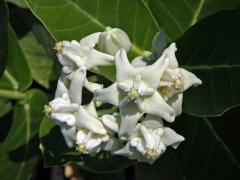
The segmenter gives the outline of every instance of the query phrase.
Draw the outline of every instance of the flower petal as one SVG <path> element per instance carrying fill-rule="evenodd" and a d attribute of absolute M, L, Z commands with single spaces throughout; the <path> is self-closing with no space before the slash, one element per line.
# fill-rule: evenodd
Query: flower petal
<path fill-rule="evenodd" d="M 142 116 L 143 114 L 136 105 L 133 101 L 130 101 L 126 98 L 124 98 L 121 102 L 119 107 L 120 113 L 121 118 L 119 131 L 118 133 L 120 138 L 125 139 L 129 138 L 132 134 L 134 131 L 136 125 L 139 120 Z"/>
<path fill-rule="evenodd" d="M 75 115 L 63 113 L 52 113 L 51 116 L 51 118 L 57 121 L 64 122 L 68 125 L 71 126 L 75 125 L 75 122 L 76 120 L 74 116 Z"/>
<path fill-rule="evenodd" d="M 183 93 L 179 93 L 174 95 L 170 98 L 169 98 L 167 103 L 174 109 L 176 116 L 179 116 L 182 112 L 182 105 L 183 97 Z"/>
<path fill-rule="evenodd" d="M 55 94 L 55 98 L 60 97 L 63 95 L 61 94 L 68 93 L 68 90 L 64 83 L 63 78 L 63 76 L 62 76 L 58 79 L 57 86 Z"/>
<path fill-rule="evenodd" d="M 76 139 L 76 129 L 77 128 L 64 125 L 61 125 L 60 128 L 61 132 L 68 147 L 70 148 L 74 147 Z"/>
<path fill-rule="evenodd" d="M 126 51 L 124 49 L 120 49 L 116 54 L 115 58 L 116 72 L 116 76 L 117 82 L 124 82 L 130 84 L 134 83 L 132 82 L 136 73 L 135 74 L 135 69 L 133 67 L 130 63 L 127 56 Z"/>
<path fill-rule="evenodd" d="M 85 37 L 80 40 L 80 45 L 92 47 L 93 48 L 98 42 L 99 36 L 101 32 L 98 32 L 91 34 Z"/>
<path fill-rule="evenodd" d="M 85 128 L 93 132 L 93 133 L 100 134 L 105 134 L 107 133 L 101 122 L 97 119 L 91 115 L 87 112 L 86 111 L 83 107 L 80 106 L 80 107 L 77 114 L 76 121 L 76 126 L 79 128 Z"/>
<path fill-rule="evenodd" d="M 99 89 L 94 92 L 95 98 L 98 101 L 112 104 L 113 105 L 118 106 L 119 104 L 120 99 L 121 97 L 121 93 L 118 88 L 117 83 L 116 83 L 112 84 L 112 85 L 108 87 L 103 89 Z"/>
<path fill-rule="evenodd" d="M 88 105 L 84 107 L 85 110 L 94 117 L 97 118 L 98 118 L 98 115 L 96 109 L 95 102 L 93 99 Z"/>
<path fill-rule="evenodd" d="M 166 54 L 168 59 L 169 59 L 169 61 L 168 68 L 175 69 L 173 68 L 178 68 L 178 63 L 176 58 L 175 53 L 177 49 L 176 47 L 176 43 L 171 43 L 168 48 L 165 49 L 163 53 L 164 54 Z"/>
<path fill-rule="evenodd" d="M 142 80 L 143 86 L 145 85 L 146 87 L 156 89 L 158 87 L 160 79 L 163 73 L 167 67 L 168 63 L 168 59 L 163 56 L 162 56 L 153 64 L 148 66 L 140 72 Z"/>
<path fill-rule="evenodd" d="M 101 84 L 90 82 L 87 80 L 87 77 L 84 82 L 84 87 L 91 92 L 93 92 L 98 89 L 102 89 L 103 87 L 103 85 Z"/>
<path fill-rule="evenodd" d="M 149 115 L 149 114 L 141 121 L 141 125 L 142 124 L 148 127 L 156 129 L 154 128 L 161 128 L 163 127 L 163 123 L 162 119 L 157 116 L 153 115 Z"/>
<path fill-rule="evenodd" d="M 134 156 L 134 154 L 132 150 L 131 149 L 130 143 L 128 142 L 123 148 L 118 150 L 114 152 L 114 154 L 119 155 L 121 155 L 129 158 L 133 158 Z"/>
<path fill-rule="evenodd" d="M 202 84 L 202 81 L 198 78 L 197 77 L 197 76 L 190 72 L 182 68 L 179 68 L 182 74 L 183 74 L 184 84 L 184 91 L 190 87 L 193 86 L 195 87 Z"/>
<path fill-rule="evenodd" d="M 121 142 L 119 141 L 120 140 L 114 137 L 111 137 L 108 141 L 103 143 L 102 145 L 102 149 L 106 151 L 112 152 L 115 151 L 120 148 L 121 144 Z"/>
<path fill-rule="evenodd" d="M 119 126 L 117 122 L 115 117 L 112 115 L 103 115 L 101 119 L 104 125 L 108 128 L 114 132 L 116 132 L 117 134 L 119 127 Z"/>
<path fill-rule="evenodd" d="M 166 127 L 165 129 L 164 127 L 163 133 L 161 137 L 161 141 L 167 146 L 172 146 L 175 150 L 181 142 L 185 140 L 186 139 L 182 136 L 178 134 L 173 130 L 170 128 Z"/>
<path fill-rule="evenodd" d="M 145 97 L 141 104 L 141 102 L 137 102 L 138 106 L 143 112 L 153 115 L 155 115 L 164 119 L 169 122 L 173 122 L 175 118 L 175 113 L 173 109 L 165 102 L 159 93 L 155 92 L 154 93 L 153 95 L 149 97 Z"/>
<path fill-rule="evenodd" d="M 86 61 L 86 65 L 87 69 L 90 69 L 97 66 L 109 66 L 114 64 L 114 57 L 110 55 L 103 53 L 94 49 L 91 49 L 89 53 Z"/>
<path fill-rule="evenodd" d="M 84 67 L 79 68 L 76 72 L 75 70 L 69 89 L 69 94 L 72 99 L 79 104 L 81 104 L 82 98 L 82 89 L 86 76 L 86 68 Z"/>

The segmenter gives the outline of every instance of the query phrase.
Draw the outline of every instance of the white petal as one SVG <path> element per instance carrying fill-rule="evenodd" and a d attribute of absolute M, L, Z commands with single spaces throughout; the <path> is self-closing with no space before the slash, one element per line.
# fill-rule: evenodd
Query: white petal
<path fill-rule="evenodd" d="M 86 148 L 91 151 L 94 151 L 94 147 L 95 148 L 101 144 L 102 143 L 101 138 L 95 137 L 97 138 L 90 138 L 86 145 Z"/>
<path fill-rule="evenodd" d="M 101 122 L 97 119 L 88 113 L 86 111 L 83 107 L 80 106 L 80 107 L 77 114 L 76 122 L 76 126 L 79 128 L 85 128 L 93 132 L 93 133 L 100 134 L 105 134 L 107 133 Z"/>
<path fill-rule="evenodd" d="M 161 141 L 167 146 L 171 146 L 176 149 L 181 142 L 185 140 L 186 139 L 182 136 L 178 134 L 173 130 L 170 128 L 164 128 L 164 129 L 163 133 L 161 137 Z"/>
<path fill-rule="evenodd" d="M 153 115 L 149 115 L 149 114 L 141 121 L 141 125 L 142 124 L 148 127 L 156 129 L 154 128 L 162 128 L 163 126 L 163 124 L 162 119 L 157 116 Z"/>
<path fill-rule="evenodd" d="M 124 91 L 125 92 L 129 92 L 131 90 L 132 86 L 127 83 L 123 82 L 119 82 L 118 85 L 118 87 Z"/>
<path fill-rule="evenodd" d="M 63 96 L 62 95 L 62 94 L 67 93 L 68 93 L 68 90 L 64 83 L 62 75 L 58 80 L 57 86 L 55 94 L 55 98 Z"/>
<path fill-rule="evenodd" d="M 176 58 L 175 53 L 177 49 L 176 47 L 176 43 L 171 43 L 169 47 L 168 48 L 164 50 L 163 54 L 166 54 L 168 59 L 169 59 L 169 63 L 168 68 L 169 68 L 173 69 L 178 67 L 178 63 Z"/>
<path fill-rule="evenodd" d="M 180 68 L 180 70 L 183 75 L 184 83 L 183 81 L 184 85 L 184 90 L 185 90 L 192 86 L 196 87 L 197 86 L 202 84 L 202 81 L 198 78 L 192 73 L 182 68 Z"/>
<path fill-rule="evenodd" d="M 74 74 L 69 88 L 69 94 L 72 99 L 79 104 L 81 104 L 82 98 L 82 89 L 86 76 L 86 68 L 84 67 L 79 68 Z"/>
<path fill-rule="evenodd" d="M 91 50 L 88 55 L 86 62 L 86 65 L 87 69 L 90 69 L 96 66 L 109 66 L 114 64 L 114 57 L 110 55 L 103 53 L 94 49 L 91 49 Z"/>
<path fill-rule="evenodd" d="M 175 118 L 175 113 L 173 109 L 173 108 L 170 107 L 157 92 L 153 92 L 155 93 L 153 95 L 149 97 L 145 97 L 141 104 L 138 103 L 138 107 L 144 112 L 149 114 L 158 116 L 159 117 L 164 119 L 169 122 L 173 122 Z"/>
<path fill-rule="evenodd" d="M 116 54 L 115 59 L 116 71 L 116 76 L 117 82 L 124 82 L 130 84 L 132 84 L 132 82 L 135 77 L 135 71 L 133 67 L 129 62 L 128 58 L 127 57 L 126 51 L 124 49 L 120 49 Z"/>
<path fill-rule="evenodd" d="M 103 146 L 102 149 L 106 151 L 112 152 L 115 151 L 120 148 L 121 144 L 121 142 L 119 141 L 120 140 L 114 137 L 112 137 L 106 142 L 104 142 L 102 146 Z"/>
<path fill-rule="evenodd" d="M 121 119 L 120 124 L 119 133 L 118 131 L 119 136 L 123 139 L 125 139 L 129 138 L 132 134 L 134 130 L 137 123 L 141 117 L 142 117 L 143 113 L 139 111 L 139 109 L 133 101 L 128 101 L 126 98 L 122 100 L 120 105 L 119 107 Z"/>
<path fill-rule="evenodd" d="M 74 147 L 76 139 L 75 140 L 76 136 L 76 129 L 75 127 L 61 126 L 60 125 L 60 129 L 64 138 L 65 141 L 68 147 L 70 148 Z"/>
<path fill-rule="evenodd" d="M 97 32 L 92 34 L 91 34 L 85 37 L 80 40 L 80 45 L 88 46 L 93 48 L 97 43 L 99 38 L 99 36 L 101 32 Z"/>
<path fill-rule="evenodd" d="M 84 109 L 87 111 L 87 112 L 93 116 L 93 117 L 98 118 L 98 115 L 96 109 L 95 102 L 93 99 L 87 106 L 86 105 Z"/>
<path fill-rule="evenodd" d="M 88 130 L 84 129 L 80 129 L 82 130 L 78 130 L 76 136 L 76 144 L 84 144 L 88 134 Z"/>
<path fill-rule="evenodd" d="M 149 130 L 143 125 L 141 126 L 140 127 L 141 134 L 142 134 L 146 144 L 146 148 L 149 149 L 155 149 L 156 147 L 155 143 L 156 145 L 155 139 L 153 135 L 153 134 L 154 133 Z"/>
<path fill-rule="evenodd" d="M 103 87 L 103 85 L 101 84 L 90 82 L 86 79 L 85 78 L 84 87 L 91 92 L 93 92 L 98 89 L 102 89 Z"/>
<path fill-rule="evenodd" d="M 156 89 L 158 87 L 160 79 L 163 73 L 167 67 L 168 63 L 168 59 L 163 56 L 162 56 L 153 64 L 148 66 L 140 72 L 142 79 L 142 81 L 146 87 Z"/>
<path fill-rule="evenodd" d="M 113 105 L 118 106 L 119 104 L 121 93 L 118 88 L 117 83 L 115 83 L 113 84 L 107 88 L 101 89 L 99 89 L 94 92 L 95 98 L 98 101 L 112 104 Z"/>
<path fill-rule="evenodd" d="M 133 158 L 134 154 L 132 150 L 131 152 L 131 147 L 129 141 L 123 148 L 118 150 L 114 152 L 114 154 L 119 155 L 121 155 L 129 158 Z"/>
<path fill-rule="evenodd" d="M 75 125 L 76 120 L 75 116 L 71 114 L 61 113 L 52 113 L 51 115 L 51 119 L 52 118 L 56 120 L 61 122 L 65 122 L 67 125 L 71 126 Z"/>
<path fill-rule="evenodd" d="M 135 58 L 134 58 L 131 63 L 133 67 L 134 66 L 136 68 L 140 68 L 141 69 L 145 67 L 146 65 L 147 67 L 147 61 L 143 59 L 145 58 L 143 56 L 139 56 Z"/>
<path fill-rule="evenodd" d="M 168 104 L 174 109 L 176 116 L 179 116 L 182 112 L 182 108 L 183 94 L 181 93 L 177 93 L 179 94 L 176 94 L 170 98 L 168 100 Z"/>
<path fill-rule="evenodd" d="M 103 115 L 101 119 L 102 119 L 103 124 L 108 128 L 114 132 L 118 132 L 119 126 L 117 122 L 115 117 L 111 115 Z"/>

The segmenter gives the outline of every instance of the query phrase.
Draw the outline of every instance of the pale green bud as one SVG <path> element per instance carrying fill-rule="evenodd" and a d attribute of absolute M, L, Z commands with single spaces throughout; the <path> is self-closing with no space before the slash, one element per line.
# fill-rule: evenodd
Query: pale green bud
<path fill-rule="evenodd" d="M 116 28 L 114 28 L 106 27 L 106 30 L 100 34 L 98 42 L 98 46 L 100 50 L 107 53 L 111 55 L 115 55 L 119 49 L 124 48 L 127 52 L 131 48 L 132 44 L 128 36 L 123 30 Z"/>

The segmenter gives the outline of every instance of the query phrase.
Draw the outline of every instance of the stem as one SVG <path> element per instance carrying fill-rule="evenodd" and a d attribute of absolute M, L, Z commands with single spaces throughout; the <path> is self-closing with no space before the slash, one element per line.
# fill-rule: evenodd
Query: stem
<path fill-rule="evenodd" d="M 16 91 L 19 87 L 19 85 L 16 79 L 12 76 L 8 70 L 5 70 L 4 73 L 5 76 L 9 81 L 12 85 L 12 86 Z"/>
<path fill-rule="evenodd" d="M 151 52 L 143 50 L 138 47 L 134 44 L 132 44 L 131 51 L 138 55 L 142 56 L 146 58 L 148 58 L 151 54 Z"/>
<path fill-rule="evenodd" d="M 0 97 L 3 98 L 9 99 L 20 100 L 24 98 L 25 96 L 25 94 L 17 91 L 7 90 L 0 90 Z"/>

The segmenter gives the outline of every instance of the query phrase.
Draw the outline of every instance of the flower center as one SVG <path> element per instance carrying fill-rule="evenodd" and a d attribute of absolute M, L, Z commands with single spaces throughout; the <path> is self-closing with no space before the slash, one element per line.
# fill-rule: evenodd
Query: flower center
<path fill-rule="evenodd" d="M 46 116 L 48 116 L 53 112 L 53 108 L 49 105 L 44 105 L 44 108 L 43 112 L 44 112 Z"/>
<path fill-rule="evenodd" d="M 138 90 L 133 87 L 132 87 L 128 93 L 128 98 L 129 96 L 131 100 L 132 100 L 136 99 L 139 95 Z"/>
<path fill-rule="evenodd" d="M 56 44 L 54 48 L 57 52 L 63 52 L 64 48 L 64 43 L 61 41 L 57 43 Z"/>
<path fill-rule="evenodd" d="M 148 149 L 146 153 L 148 159 L 155 159 L 156 158 L 158 153 L 157 152 L 155 149 L 151 148 L 152 149 Z"/>
<path fill-rule="evenodd" d="M 77 146 L 77 150 L 81 153 L 84 154 L 88 154 L 88 151 L 85 144 L 80 144 Z"/>
<path fill-rule="evenodd" d="M 174 88 L 178 90 L 183 90 L 184 88 L 184 84 L 182 76 L 178 77 L 180 78 L 175 79 L 173 83 L 174 83 Z"/>

